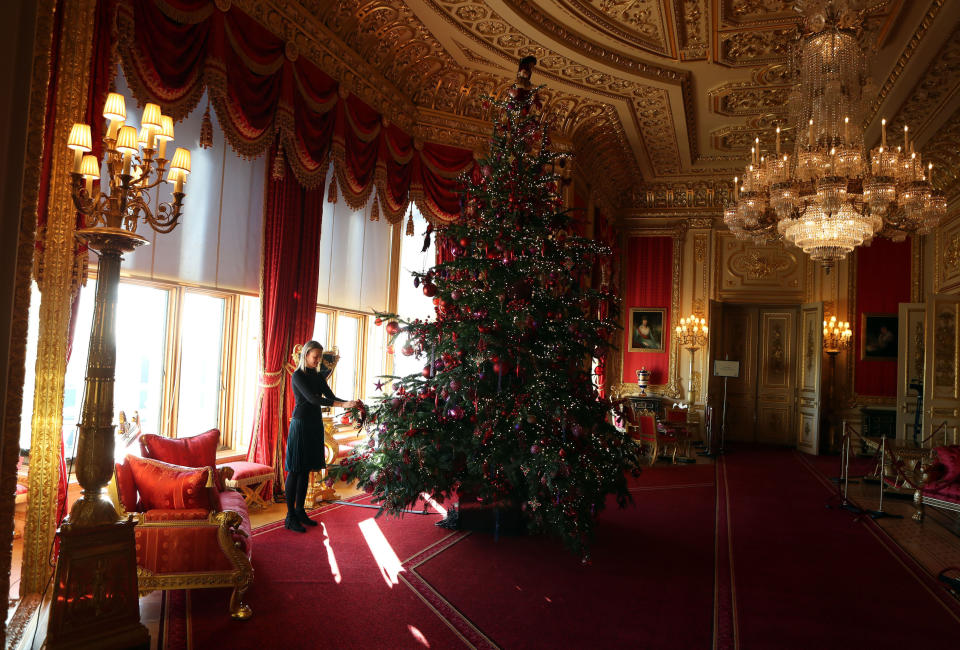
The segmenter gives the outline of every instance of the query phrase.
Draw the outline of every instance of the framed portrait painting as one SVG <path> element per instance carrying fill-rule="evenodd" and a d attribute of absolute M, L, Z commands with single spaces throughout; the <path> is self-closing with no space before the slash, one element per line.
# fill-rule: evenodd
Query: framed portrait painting
<path fill-rule="evenodd" d="M 664 337 L 665 333 L 665 308 L 652 308 L 643 307 L 629 309 L 629 336 L 628 352 L 665 352 L 665 347 Z"/>
<path fill-rule="evenodd" d="M 889 314 L 862 313 L 861 360 L 897 360 L 898 352 L 898 314 Z"/>

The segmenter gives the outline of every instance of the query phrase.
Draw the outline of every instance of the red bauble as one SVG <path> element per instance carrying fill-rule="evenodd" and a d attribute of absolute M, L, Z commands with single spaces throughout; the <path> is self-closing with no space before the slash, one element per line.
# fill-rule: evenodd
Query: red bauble
<path fill-rule="evenodd" d="M 386 348 L 386 352 L 391 355 L 394 354 L 394 349 L 392 345 L 388 345 Z"/>
<path fill-rule="evenodd" d="M 395 321 L 389 321 L 386 326 L 386 331 L 388 335 L 393 336 L 399 332 L 400 328 L 399 323 Z"/>
<path fill-rule="evenodd" d="M 378 317 L 374 320 L 376 326 L 380 326 L 382 323 L 382 319 Z"/>
<path fill-rule="evenodd" d="M 424 295 L 428 297 L 432 297 L 436 295 L 437 291 L 437 287 L 433 284 L 429 282 L 424 283 L 422 288 Z"/>
<path fill-rule="evenodd" d="M 351 421 L 349 414 L 345 413 L 340 417 L 341 424 L 345 425 L 349 425 Z"/>
<path fill-rule="evenodd" d="M 408 343 L 402 347 L 401 351 L 404 356 L 409 356 L 413 355 L 414 351 L 414 350 L 413 346 Z"/>
<path fill-rule="evenodd" d="M 429 378 L 431 375 L 432 368 L 430 364 L 428 364 L 424 366 L 422 370 L 422 374 L 425 378 Z"/>

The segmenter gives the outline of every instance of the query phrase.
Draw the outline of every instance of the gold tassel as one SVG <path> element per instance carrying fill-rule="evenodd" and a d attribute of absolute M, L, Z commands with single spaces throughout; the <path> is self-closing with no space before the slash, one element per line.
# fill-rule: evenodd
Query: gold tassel
<path fill-rule="evenodd" d="M 210 111 L 209 100 L 202 120 L 199 142 L 199 146 L 204 149 L 212 148 L 213 144 L 213 132 L 212 123 L 210 115 Z"/>
<path fill-rule="evenodd" d="M 380 214 L 378 202 L 378 198 L 375 196 L 371 209 L 370 216 L 370 221 L 374 222 L 380 220 Z"/>
<path fill-rule="evenodd" d="M 273 161 L 271 174 L 273 180 L 278 181 L 283 180 L 285 173 L 285 165 L 282 141 L 278 143 L 277 151 Z"/>
<path fill-rule="evenodd" d="M 335 203 L 338 201 L 337 190 L 336 178 L 336 174 L 337 173 L 333 172 L 328 190 L 328 203 Z"/>
<path fill-rule="evenodd" d="M 406 226 L 405 234 L 408 236 L 413 236 L 415 233 L 414 225 L 412 217 L 413 216 L 412 205 L 411 208 Z"/>

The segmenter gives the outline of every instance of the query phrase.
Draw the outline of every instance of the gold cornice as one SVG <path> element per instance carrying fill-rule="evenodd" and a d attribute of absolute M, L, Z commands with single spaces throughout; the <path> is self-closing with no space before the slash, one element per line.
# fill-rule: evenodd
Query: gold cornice
<path fill-rule="evenodd" d="M 72 124 L 83 119 L 88 85 L 96 0 L 76 0 L 64 3 L 57 74 L 56 107 L 53 141 L 45 144 L 51 147 L 50 196 L 43 252 L 42 274 L 38 279 L 41 295 L 36 366 L 36 380 L 33 410 L 27 517 L 25 524 L 21 595 L 42 592 L 50 576 L 49 553 L 58 519 L 56 486 L 58 481 L 64 398 L 64 379 L 72 292 L 75 288 L 75 215 L 68 180 L 74 157 L 65 144 Z"/>
<path fill-rule="evenodd" d="M 676 48 L 671 47 L 669 35 L 670 30 L 661 7 L 659 25 L 655 25 L 659 29 L 660 41 L 640 37 L 635 31 L 627 30 L 618 22 L 583 0 L 553 0 L 560 6 L 589 24 L 602 30 L 604 34 L 613 38 L 632 48 L 636 48 L 662 56 L 673 58 L 677 58 Z M 525 14 L 537 25 L 548 23 L 552 26 L 556 24 L 555 19 L 544 15 L 537 7 L 531 7 L 527 0 L 504 0 L 506 4 L 519 13 Z M 622 13 L 627 9 L 621 4 L 607 3 L 610 8 L 615 8 Z M 587 39 L 583 39 L 596 47 L 600 46 Z M 660 0 L 652 0 L 654 4 L 660 4 Z M 653 26 L 656 22 L 648 21 Z"/>
<path fill-rule="evenodd" d="M 31 272 L 33 261 L 37 207 L 41 170 L 39 164 L 24 164 L 20 203 L 20 226 L 18 238 L 10 339 L 10 351 L 3 418 L 4 437 L 2 455 L 3 494 L 0 498 L 1 543 L 4 550 L 0 557 L 0 593 L 9 593 L 14 519 L 16 470 L 20 450 L 19 437 L 25 376 L 29 305 L 31 298 Z M 25 161 L 39 161 L 42 155 L 46 100 L 49 82 L 50 54 L 54 28 L 54 0 L 41 0 L 37 7 L 34 33 L 32 67 L 24 157 Z M 22 600 L 8 627 L 0 622 L 0 637 L 6 640 L 8 647 L 17 647 L 33 612 L 40 602 L 38 596 Z"/>
<path fill-rule="evenodd" d="M 873 104 L 864 111 L 864 127 L 870 124 L 876 117 L 882 105 L 906 67 L 933 21 L 939 13 L 945 3 L 945 0 L 932 0 L 920 24 L 904 48 L 877 94 Z"/>

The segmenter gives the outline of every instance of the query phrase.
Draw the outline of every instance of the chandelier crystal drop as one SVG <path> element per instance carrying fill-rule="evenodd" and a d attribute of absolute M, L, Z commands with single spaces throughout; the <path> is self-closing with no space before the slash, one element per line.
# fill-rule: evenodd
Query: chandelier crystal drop
<path fill-rule="evenodd" d="M 882 142 L 866 156 L 863 136 L 864 90 L 872 85 L 867 76 L 864 52 L 855 35 L 863 17 L 863 2 L 856 0 L 808 0 L 800 4 L 805 13 L 804 33 L 792 55 L 796 84 L 790 95 L 790 114 L 793 121 L 794 153 L 781 152 L 781 127 L 776 128 L 775 151 L 764 155 L 757 137 L 743 178 L 734 178 L 733 202 L 724 209 L 724 221 L 737 237 L 766 243 L 783 238 L 829 268 L 858 246 L 870 242 L 876 234 L 892 238 L 929 233 L 946 213 L 946 199 L 931 186 L 932 165 L 925 166 L 909 139 L 909 129 L 905 127 L 902 147 L 887 144 L 886 119 L 882 121 Z"/>

